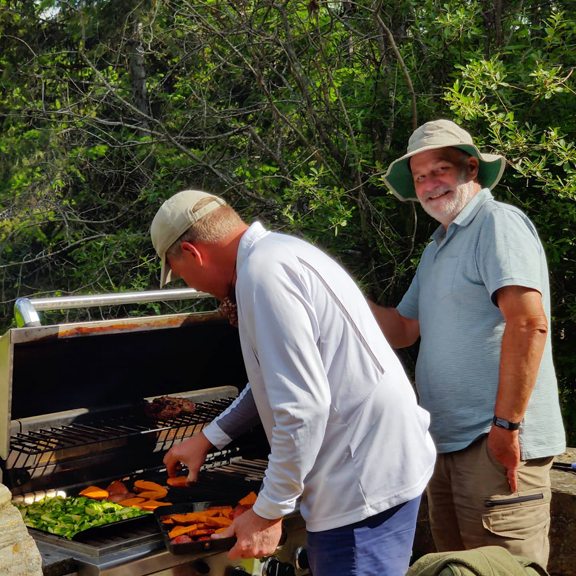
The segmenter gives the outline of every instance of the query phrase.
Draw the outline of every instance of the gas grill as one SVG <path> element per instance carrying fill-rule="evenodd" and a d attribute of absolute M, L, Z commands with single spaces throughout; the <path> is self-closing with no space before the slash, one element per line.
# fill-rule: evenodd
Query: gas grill
<path fill-rule="evenodd" d="M 189 289 L 69 298 L 18 300 L 16 307 L 17 327 L 0 337 L 0 480 L 11 490 L 15 500 L 32 501 L 56 495 L 76 496 L 87 485 L 106 486 L 115 479 L 130 483 L 139 478 L 165 484 L 168 476 L 162 462 L 165 452 L 175 444 L 195 434 L 227 408 L 247 383 L 237 331 L 217 311 L 164 315 L 41 326 L 39 311 L 88 307 L 118 306 L 136 303 L 208 297 Z M 154 516 L 146 515 L 83 531 L 71 540 L 30 528 L 43 556 L 46 574 L 89 576 L 103 574 L 114 576 L 211 574 L 217 576 L 236 574 L 305 576 L 307 572 L 304 522 L 298 513 L 284 520 L 285 540 L 273 556 L 262 560 L 229 561 L 226 552 L 215 552 L 208 548 L 197 554 L 173 555 L 167 551 Z M 195 485 L 184 488 L 170 488 L 167 499 L 174 504 L 190 502 L 234 502 L 260 487 L 267 464 L 268 445 L 261 426 L 248 433 L 223 450 L 210 453 Z M 195 413 L 159 420 L 149 418 L 144 411 L 145 402 L 164 395 L 187 398 L 196 403 Z"/>

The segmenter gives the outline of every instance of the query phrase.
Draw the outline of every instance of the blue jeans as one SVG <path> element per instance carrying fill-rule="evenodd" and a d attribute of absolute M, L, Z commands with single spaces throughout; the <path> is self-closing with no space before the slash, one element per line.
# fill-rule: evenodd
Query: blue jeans
<path fill-rule="evenodd" d="M 404 576 L 408 570 L 421 496 L 410 501 L 354 524 L 330 530 L 318 532 L 307 532 L 307 546 L 312 576 Z"/>

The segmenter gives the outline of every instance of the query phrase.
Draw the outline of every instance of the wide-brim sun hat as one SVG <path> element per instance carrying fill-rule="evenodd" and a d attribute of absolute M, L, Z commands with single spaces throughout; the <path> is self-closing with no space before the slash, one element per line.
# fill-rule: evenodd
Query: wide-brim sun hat
<path fill-rule="evenodd" d="M 153 245 L 162 263 L 160 282 L 161 289 L 167 283 L 180 277 L 172 272 L 166 258 L 166 252 L 193 224 L 214 210 L 226 204 L 224 200 L 211 194 L 195 190 L 185 190 L 173 196 L 164 202 L 154 217 L 150 231 Z M 206 198 L 213 199 L 198 210 L 194 211 L 195 204 Z"/>
<path fill-rule="evenodd" d="M 409 161 L 412 156 L 422 152 L 447 147 L 454 147 L 462 150 L 476 157 L 479 161 L 479 169 L 478 180 L 483 187 L 491 189 L 498 183 L 503 173 L 506 163 L 505 158 L 501 155 L 481 153 L 474 144 L 471 135 L 462 128 L 450 120 L 442 119 L 428 122 L 419 127 L 410 137 L 406 154 L 390 164 L 387 173 L 383 176 L 383 180 L 394 194 L 402 201 L 418 201 L 415 190 L 412 174 L 410 170 Z"/>

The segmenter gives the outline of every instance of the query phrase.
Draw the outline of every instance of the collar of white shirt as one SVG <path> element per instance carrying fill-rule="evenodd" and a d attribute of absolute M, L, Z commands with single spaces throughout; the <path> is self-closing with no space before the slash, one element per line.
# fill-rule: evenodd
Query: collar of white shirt
<path fill-rule="evenodd" d="M 245 232 L 242 237 L 238 248 L 237 261 L 237 268 L 240 269 L 255 244 L 262 238 L 270 233 L 270 232 L 265 229 L 260 222 L 256 221 Z"/>

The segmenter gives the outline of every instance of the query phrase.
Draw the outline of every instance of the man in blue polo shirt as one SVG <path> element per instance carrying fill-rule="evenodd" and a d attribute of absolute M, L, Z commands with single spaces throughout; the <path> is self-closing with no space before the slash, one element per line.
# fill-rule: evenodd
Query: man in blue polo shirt
<path fill-rule="evenodd" d="M 468 133 L 448 119 L 424 123 L 410 138 L 407 154 L 392 164 L 383 180 L 399 199 L 419 201 L 426 212 L 441 223 L 423 254 L 413 282 L 397 308 L 384 308 L 371 303 L 374 314 L 392 347 L 406 347 L 421 339 L 416 371 L 416 384 L 422 406 L 431 413 L 431 432 L 439 453 L 434 473 L 428 487 L 431 527 L 438 551 L 460 550 L 498 544 L 517 555 L 529 557 L 546 566 L 549 552 L 550 496 L 549 472 L 553 457 L 566 449 L 549 333 L 550 299 L 546 256 L 534 225 L 518 208 L 495 201 L 490 191 L 498 182 L 506 165 L 504 157 L 479 152 Z"/>

